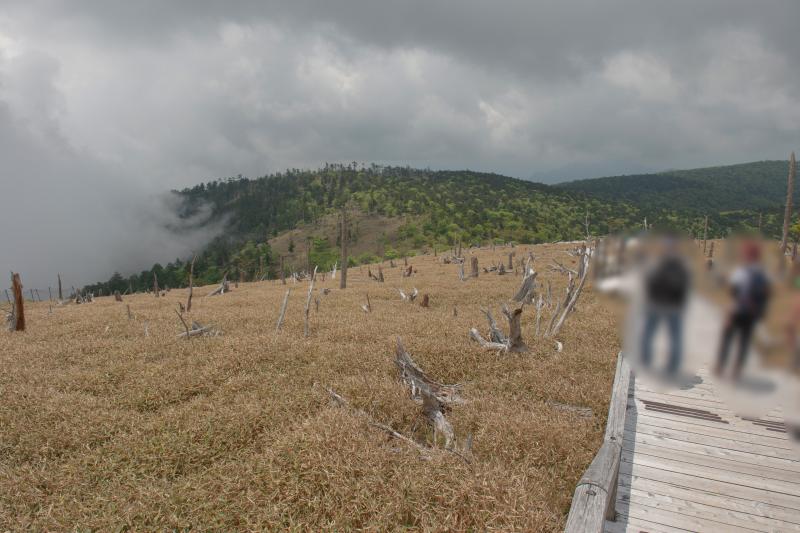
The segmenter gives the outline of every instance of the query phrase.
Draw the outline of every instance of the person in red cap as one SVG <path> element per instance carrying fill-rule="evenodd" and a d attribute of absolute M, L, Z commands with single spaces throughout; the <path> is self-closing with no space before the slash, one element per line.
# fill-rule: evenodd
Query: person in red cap
<path fill-rule="evenodd" d="M 716 376 L 721 376 L 725 369 L 734 336 L 738 338 L 738 352 L 734 363 L 732 376 L 735 381 L 739 379 L 749 351 L 753 332 L 757 324 L 765 315 L 771 292 L 769 278 L 760 263 L 762 250 L 760 243 L 754 240 L 747 240 L 742 243 L 740 251 L 742 263 L 733 273 L 730 280 L 731 294 L 733 302 L 725 320 L 715 372 Z"/>

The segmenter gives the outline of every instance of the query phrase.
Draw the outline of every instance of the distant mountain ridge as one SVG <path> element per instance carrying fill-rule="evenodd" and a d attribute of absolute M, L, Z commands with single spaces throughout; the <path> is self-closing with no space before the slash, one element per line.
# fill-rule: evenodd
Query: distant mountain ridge
<path fill-rule="evenodd" d="M 766 160 L 762 161 L 723 166 L 718 166 L 686 170 L 674 170 L 657 173 L 602 177 L 562 183 L 554 186 L 567 191 L 584 193 L 595 198 L 628 202 L 646 210 L 678 208 L 706 214 L 740 210 L 757 211 L 773 211 L 784 207 L 789 161 Z M 800 199 L 799 187 L 795 192 L 795 203 Z"/>

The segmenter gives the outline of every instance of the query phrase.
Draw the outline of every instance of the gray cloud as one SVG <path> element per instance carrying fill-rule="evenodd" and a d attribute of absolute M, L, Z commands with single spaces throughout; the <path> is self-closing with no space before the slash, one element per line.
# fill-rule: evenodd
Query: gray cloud
<path fill-rule="evenodd" d="M 322 1 L 181 2 L 33 1 L 11 0 L 0 15 L 0 123 L 3 199 L 22 189 L 28 195 L 2 206 L 2 269 L 16 259 L 29 272 L 57 257 L 74 256 L 75 277 L 102 276 L 115 269 L 138 269 L 157 259 L 164 261 L 185 250 L 156 228 L 151 198 L 159 192 L 216 177 L 243 174 L 253 176 L 286 168 L 315 166 L 327 161 L 372 161 L 436 167 L 492 170 L 520 177 L 567 178 L 782 157 L 796 145 L 800 128 L 800 42 L 794 35 L 800 7 L 794 0 L 755 2 L 740 0 L 645 2 L 639 0 L 503 2 L 409 0 L 405 2 Z M 34 211 L 41 217 L 21 240 L 5 228 Z M 119 240 L 128 244 L 106 253 Z"/>

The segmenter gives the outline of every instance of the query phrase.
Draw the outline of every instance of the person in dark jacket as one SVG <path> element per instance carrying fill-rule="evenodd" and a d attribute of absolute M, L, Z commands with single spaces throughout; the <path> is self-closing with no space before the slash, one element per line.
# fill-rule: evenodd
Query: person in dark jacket
<path fill-rule="evenodd" d="M 645 275 L 645 318 L 641 348 L 641 362 L 647 369 L 652 363 L 654 338 L 659 326 L 663 321 L 667 325 L 670 342 L 670 351 L 666 370 L 668 374 L 673 375 L 679 370 L 682 358 L 683 326 L 685 310 L 687 304 L 691 283 L 690 271 L 679 251 L 675 239 L 665 237 L 658 256 Z"/>
<path fill-rule="evenodd" d="M 715 372 L 716 376 L 721 376 L 726 366 L 734 337 L 738 337 L 738 352 L 734 363 L 732 376 L 735 381 L 739 379 L 749 351 L 753 332 L 757 324 L 765 315 L 770 296 L 770 287 L 769 278 L 760 263 L 761 257 L 761 245 L 755 241 L 745 241 L 741 248 L 742 265 L 734 271 L 729 281 L 733 303 L 728 313 L 723 327 L 722 336 Z"/>

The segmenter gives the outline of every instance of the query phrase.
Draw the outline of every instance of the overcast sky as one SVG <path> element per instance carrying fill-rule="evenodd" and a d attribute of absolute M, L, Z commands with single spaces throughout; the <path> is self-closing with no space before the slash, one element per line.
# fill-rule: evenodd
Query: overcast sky
<path fill-rule="evenodd" d="M 315 167 L 327 161 L 383 162 L 425 167 L 487 170 L 544 181 L 785 157 L 800 145 L 800 2 L 793 0 L 583 0 L 579 1 L 365 0 L 219 1 L 0 0 L 0 270 L 20 270 L 27 285 L 46 286 L 54 269 L 61 269 L 77 284 L 172 258 L 200 245 L 205 234 L 176 241 L 158 229 L 168 218 L 157 193 L 226 175 L 256 176 L 290 167 Z"/>

